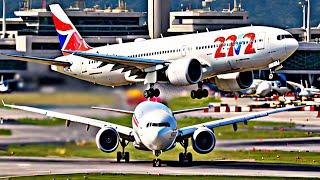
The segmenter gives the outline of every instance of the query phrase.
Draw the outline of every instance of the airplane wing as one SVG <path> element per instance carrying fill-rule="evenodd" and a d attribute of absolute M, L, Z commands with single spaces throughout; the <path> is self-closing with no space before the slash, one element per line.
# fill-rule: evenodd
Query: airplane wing
<path fill-rule="evenodd" d="M 165 61 L 161 60 L 154 59 L 136 58 L 124 56 L 107 55 L 103 54 L 93 53 L 77 51 L 64 51 L 64 52 L 90 59 L 107 63 L 114 64 L 120 64 L 124 65 L 133 66 L 142 70 L 143 69 L 157 65 L 161 64 L 165 64 Z"/>
<path fill-rule="evenodd" d="M 134 112 L 132 111 L 123 110 L 110 108 L 102 107 L 92 107 L 92 109 L 104 110 L 114 112 L 125 114 L 134 114 Z"/>
<path fill-rule="evenodd" d="M 123 72 L 130 71 L 131 71 L 130 76 L 138 75 L 139 77 L 143 77 L 147 74 L 145 72 L 147 68 L 150 68 L 155 67 L 156 70 L 162 69 L 165 65 L 166 61 L 154 59 L 137 58 L 124 56 L 109 55 L 94 53 L 75 51 L 65 51 L 63 52 L 71 54 L 73 55 L 82 57 L 93 60 L 103 62 L 100 67 L 110 64 L 114 64 L 113 68 L 110 70 L 113 71 L 123 69 Z"/>
<path fill-rule="evenodd" d="M 187 113 L 188 112 L 201 111 L 206 110 L 209 108 L 207 107 L 199 107 L 201 108 L 196 108 L 181 110 L 173 111 L 173 113 L 172 111 L 173 115 Z"/>
<path fill-rule="evenodd" d="M 115 128 L 118 133 L 119 133 L 120 137 L 129 141 L 134 141 L 134 138 L 132 134 L 133 130 L 132 128 L 127 127 L 99 120 L 73 115 L 67 114 L 51 111 L 41 109 L 32 107 L 24 106 L 11 105 L 5 104 L 5 103 L 2 99 L 3 106 L 15 109 L 23 110 L 24 111 L 36 113 L 44 115 L 49 117 L 56 118 L 78 123 L 92 126 L 100 128 L 109 127 Z"/>
<path fill-rule="evenodd" d="M 305 89 L 303 85 L 302 87 L 302 85 L 291 81 L 287 81 L 287 85 L 288 84 L 294 88 L 298 88 L 302 90 L 303 89 Z"/>
<path fill-rule="evenodd" d="M 289 107 L 281 108 L 270 110 L 259 112 L 257 112 L 249 114 L 236 117 L 233 117 L 220 120 L 213 121 L 196 125 L 185 127 L 178 130 L 179 131 L 179 135 L 177 135 L 181 138 L 186 138 L 191 137 L 196 130 L 201 127 L 206 127 L 210 129 L 212 129 L 223 126 L 230 125 L 242 122 L 246 122 L 246 121 L 258 118 L 267 116 L 271 114 L 280 113 L 280 112 L 289 111 L 295 109 L 301 108 L 303 106 L 298 106 L 296 107 Z"/>
<path fill-rule="evenodd" d="M 47 65 L 53 65 L 66 67 L 71 66 L 71 63 L 69 62 L 59 60 L 55 59 L 43 58 L 29 56 L 14 54 L 10 54 L 0 53 L 0 57 L 1 56 L 14 60 L 29 62 L 42 64 Z"/>

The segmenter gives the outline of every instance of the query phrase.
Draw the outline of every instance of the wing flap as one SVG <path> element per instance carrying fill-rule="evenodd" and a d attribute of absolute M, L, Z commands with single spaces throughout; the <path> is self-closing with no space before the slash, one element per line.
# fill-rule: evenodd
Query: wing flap
<path fill-rule="evenodd" d="M 53 65 L 67 67 L 71 66 L 71 63 L 69 62 L 53 59 L 46 58 L 42 58 L 29 56 L 13 54 L 8 54 L 0 53 L 0 57 L 1 56 L 14 60 L 29 62 L 41 64 L 48 65 Z"/>

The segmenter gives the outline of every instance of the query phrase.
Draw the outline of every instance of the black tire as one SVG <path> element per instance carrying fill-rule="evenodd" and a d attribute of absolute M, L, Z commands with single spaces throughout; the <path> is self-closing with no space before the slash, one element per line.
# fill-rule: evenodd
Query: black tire
<path fill-rule="evenodd" d="M 191 166 L 192 165 L 193 157 L 192 158 L 192 153 L 188 152 L 186 156 L 188 166 Z"/>
<path fill-rule="evenodd" d="M 196 95 L 197 99 L 202 99 L 202 91 L 203 90 L 199 89 L 196 91 Z"/>
<path fill-rule="evenodd" d="M 153 162 L 153 167 L 161 167 L 161 165 L 162 163 L 160 159 L 154 159 Z"/>
<path fill-rule="evenodd" d="M 192 99 L 196 99 L 197 98 L 197 94 L 195 90 L 192 90 L 191 93 L 191 97 Z"/>
<path fill-rule="evenodd" d="M 145 90 L 144 92 L 144 96 L 145 98 L 149 98 L 149 90 Z"/>
<path fill-rule="evenodd" d="M 184 153 L 179 153 L 179 162 L 180 166 L 183 166 L 184 164 L 184 160 L 185 156 L 184 158 Z"/>
<path fill-rule="evenodd" d="M 124 160 L 125 158 L 125 163 L 129 163 L 130 157 L 129 152 L 125 152 L 125 156 Z"/>
<path fill-rule="evenodd" d="M 159 89 L 155 89 L 154 91 L 154 95 L 155 97 L 159 97 L 160 95 L 160 90 Z"/>
<path fill-rule="evenodd" d="M 119 164 L 122 158 L 122 153 L 121 152 L 117 152 L 117 161 Z"/>
<path fill-rule="evenodd" d="M 204 98 L 208 97 L 209 93 L 207 89 L 203 89 L 201 94 L 202 94 L 203 99 Z"/>

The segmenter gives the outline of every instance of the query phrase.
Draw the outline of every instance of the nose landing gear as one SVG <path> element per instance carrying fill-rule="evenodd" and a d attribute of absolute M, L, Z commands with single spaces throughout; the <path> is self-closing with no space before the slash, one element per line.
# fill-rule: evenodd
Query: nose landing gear
<path fill-rule="evenodd" d="M 274 77 L 275 72 L 283 68 L 283 66 L 279 60 L 278 60 L 270 64 L 269 65 L 270 72 L 269 76 L 269 80 L 272 80 Z"/>
<path fill-rule="evenodd" d="M 162 152 L 157 150 L 153 152 L 154 154 L 157 158 L 155 159 L 153 161 L 153 167 L 161 167 L 162 163 L 161 159 L 158 159 L 158 157 L 162 154 L 160 153 Z"/>

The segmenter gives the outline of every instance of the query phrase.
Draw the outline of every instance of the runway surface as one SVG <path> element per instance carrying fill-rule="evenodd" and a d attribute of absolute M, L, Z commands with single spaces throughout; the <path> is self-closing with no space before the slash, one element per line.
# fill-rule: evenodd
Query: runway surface
<path fill-rule="evenodd" d="M 297 165 L 283 164 L 260 163 L 252 162 L 221 161 L 203 162 L 195 162 L 192 167 L 179 167 L 177 162 L 173 161 L 169 161 L 163 162 L 163 167 L 156 168 L 152 167 L 152 163 L 148 161 L 136 161 L 128 163 L 117 163 L 113 160 L 97 159 L 71 159 L 49 158 L 1 157 L 0 160 L 0 177 L 17 176 L 28 176 L 39 175 L 60 174 L 83 173 L 118 173 L 141 174 L 184 175 L 200 175 L 247 176 L 261 176 L 284 177 L 311 177 L 316 178 L 320 177 L 320 166 Z"/>

